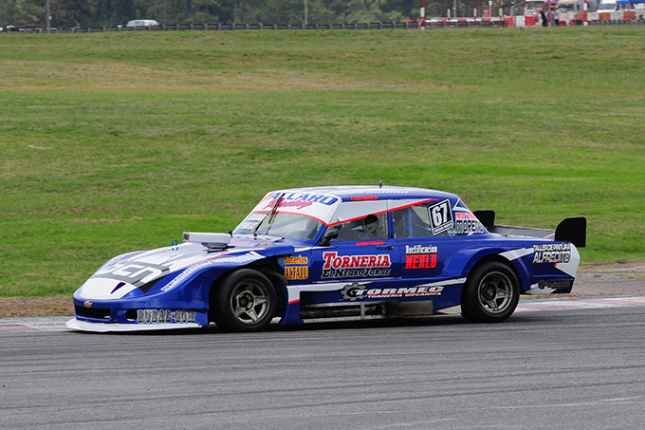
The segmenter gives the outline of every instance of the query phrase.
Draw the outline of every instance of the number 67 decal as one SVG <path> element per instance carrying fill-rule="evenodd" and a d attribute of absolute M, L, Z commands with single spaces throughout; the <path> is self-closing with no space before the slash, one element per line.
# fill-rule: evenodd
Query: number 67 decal
<path fill-rule="evenodd" d="M 437 235 L 442 233 L 453 227 L 453 218 L 450 201 L 447 199 L 429 207 L 429 214 L 433 235 Z"/>

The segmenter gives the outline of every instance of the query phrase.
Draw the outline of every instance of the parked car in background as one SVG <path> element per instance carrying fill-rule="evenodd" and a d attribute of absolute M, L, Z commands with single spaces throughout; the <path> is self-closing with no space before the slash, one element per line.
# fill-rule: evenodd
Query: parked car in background
<path fill-rule="evenodd" d="M 137 20 L 133 20 L 129 21 L 126 25 L 126 27 L 134 28 L 139 27 L 155 27 L 161 25 L 155 20 L 143 19 L 139 19 Z"/>

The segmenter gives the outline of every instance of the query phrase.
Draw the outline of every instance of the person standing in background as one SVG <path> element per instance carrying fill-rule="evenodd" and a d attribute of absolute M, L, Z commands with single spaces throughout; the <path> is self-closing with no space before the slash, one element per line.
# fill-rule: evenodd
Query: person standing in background
<path fill-rule="evenodd" d="M 554 15 L 554 24 L 556 27 L 559 26 L 559 15 L 560 17 L 559 9 L 557 8 L 555 8 Z"/>
<path fill-rule="evenodd" d="M 540 10 L 540 13 L 542 21 L 542 26 L 547 28 L 548 24 L 548 19 L 546 13 L 549 9 L 549 4 L 551 3 L 547 0 L 543 4 Z"/>

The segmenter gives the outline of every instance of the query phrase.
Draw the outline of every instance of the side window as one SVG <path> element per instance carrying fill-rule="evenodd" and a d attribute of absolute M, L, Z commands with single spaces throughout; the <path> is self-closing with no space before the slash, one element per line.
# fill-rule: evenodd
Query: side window
<path fill-rule="evenodd" d="M 395 238 L 429 237 L 433 236 L 429 213 L 427 205 L 420 205 L 398 210 L 393 212 L 394 234 Z"/>
<path fill-rule="evenodd" d="M 448 235 L 454 225 L 453 220 L 453 214 L 448 199 L 438 203 L 427 205 L 428 204 L 414 206 L 399 210 L 393 212 L 394 234 L 395 238 L 416 238 L 440 236 Z"/>
<path fill-rule="evenodd" d="M 399 210 L 393 211 L 394 238 L 415 238 L 445 236 L 460 236 L 487 233 L 486 229 L 476 216 L 469 211 L 465 210 L 458 210 L 453 212 L 449 200 L 445 200 L 432 204 L 414 206 Z M 461 206 L 466 210 L 465 206 Z"/>
<path fill-rule="evenodd" d="M 339 232 L 338 238 L 332 240 L 332 242 L 339 241 L 352 241 L 363 240 L 384 239 L 388 237 L 387 226 L 387 218 L 386 214 L 375 215 L 371 214 L 365 217 L 340 224 L 335 227 Z"/>

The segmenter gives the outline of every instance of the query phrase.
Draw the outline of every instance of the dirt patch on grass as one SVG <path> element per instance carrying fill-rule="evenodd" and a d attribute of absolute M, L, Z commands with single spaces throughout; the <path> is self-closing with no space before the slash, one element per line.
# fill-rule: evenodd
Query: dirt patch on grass
<path fill-rule="evenodd" d="M 74 315 L 72 297 L 4 297 L 0 298 L 0 318 L 51 316 Z"/>

